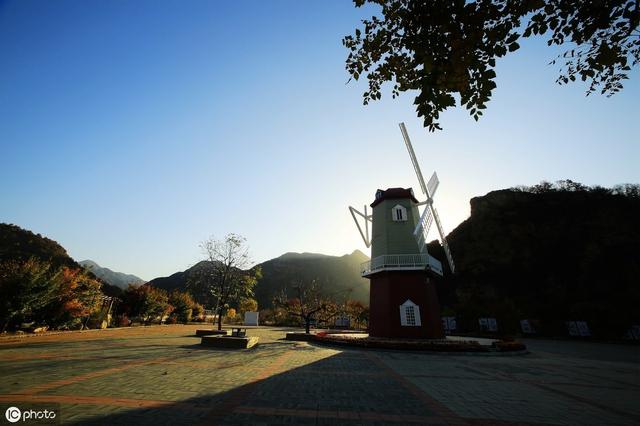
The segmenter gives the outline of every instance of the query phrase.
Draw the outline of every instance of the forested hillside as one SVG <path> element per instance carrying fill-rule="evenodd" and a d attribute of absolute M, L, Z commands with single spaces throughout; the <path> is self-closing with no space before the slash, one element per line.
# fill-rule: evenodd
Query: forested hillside
<path fill-rule="evenodd" d="M 456 264 L 457 274 L 446 278 L 439 287 L 442 303 L 457 314 L 462 326 L 472 327 L 477 317 L 496 316 L 504 328 L 516 328 L 518 319 L 529 318 L 541 320 L 546 332 L 553 334 L 563 329 L 563 320 L 587 320 L 594 332 L 603 335 L 620 336 L 631 324 L 640 321 L 640 191 L 638 185 L 629 185 L 608 189 L 600 187 L 589 188 L 571 181 L 561 181 L 554 185 L 546 183 L 534 186 L 495 191 L 471 200 L 471 216 L 447 236 Z M 429 245 L 431 254 L 443 258 L 442 250 L 436 241 Z"/>
<path fill-rule="evenodd" d="M 57 242 L 41 235 L 12 224 L 0 223 L 0 262 L 13 261 L 24 262 L 31 258 L 48 263 L 54 268 L 63 267 L 68 267 L 74 269 L 82 269 L 83 267 L 68 255 L 65 249 Z M 116 296 L 121 293 L 121 289 L 106 282 L 102 281 L 102 292 L 109 296 Z"/>

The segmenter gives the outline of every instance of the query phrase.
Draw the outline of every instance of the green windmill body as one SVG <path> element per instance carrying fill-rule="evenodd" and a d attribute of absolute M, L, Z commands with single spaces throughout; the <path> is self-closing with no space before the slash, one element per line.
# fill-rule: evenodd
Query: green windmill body
<path fill-rule="evenodd" d="M 416 200 L 411 189 L 391 188 L 384 191 L 380 190 L 376 191 L 376 200 L 370 205 L 373 209 L 372 216 L 371 257 L 373 259 L 383 255 L 421 254 L 416 240 L 412 234 L 420 218 Z"/>

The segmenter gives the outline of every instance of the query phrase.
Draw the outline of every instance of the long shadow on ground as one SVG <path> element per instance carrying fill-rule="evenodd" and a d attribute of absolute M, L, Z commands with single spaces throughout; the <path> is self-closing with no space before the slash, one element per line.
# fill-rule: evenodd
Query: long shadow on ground
<path fill-rule="evenodd" d="M 207 394 L 158 407 L 132 409 L 89 419 L 79 419 L 71 424 L 94 425 L 170 425 L 193 424 L 238 425 L 267 424 L 334 424 L 338 422 L 346 425 L 424 423 L 443 421 L 442 413 L 428 407 L 420 398 L 398 382 L 397 378 L 381 370 L 380 366 L 371 360 L 372 355 L 367 355 L 359 351 L 347 351 L 267 377 L 269 370 L 258 374 L 252 382 L 218 394 Z M 264 345 L 279 349 L 277 356 L 270 350 L 263 354 L 273 357 L 271 368 L 277 369 L 296 351 L 315 350 L 310 346 L 275 343 Z M 210 374 L 212 380 L 216 380 L 216 371 L 203 373 Z M 191 349 L 201 349 L 196 344 Z"/>

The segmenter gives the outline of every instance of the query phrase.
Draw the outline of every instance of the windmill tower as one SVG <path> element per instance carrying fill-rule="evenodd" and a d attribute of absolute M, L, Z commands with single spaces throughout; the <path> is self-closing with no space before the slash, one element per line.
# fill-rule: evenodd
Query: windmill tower
<path fill-rule="evenodd" d="M 455 267 L 438 214 L 433 204 L 433 198 L 440 182 L 436 173 L 425 183 L 404 123 L 400 123 L 400 128 L 422 191 L 426 199 L 419 202 L 411 188 L 389 188 L 385 190 L 378 189 L 369 214 L 366 204 L 363 213 L 350 206 L 350 212 L 367 247 L 371 247 L 371 260 L 362 265 L 361 274 L 370 280 L 370 311 L 369 334 L 374 337 L 439 338 L 444 337 L 440 315 L 440 310 L 434 280 L 443 275 L 442 263 L 427 253 L 427 236 L 431 226 L 435 222 L 451 272 L 455 272 Z"/>

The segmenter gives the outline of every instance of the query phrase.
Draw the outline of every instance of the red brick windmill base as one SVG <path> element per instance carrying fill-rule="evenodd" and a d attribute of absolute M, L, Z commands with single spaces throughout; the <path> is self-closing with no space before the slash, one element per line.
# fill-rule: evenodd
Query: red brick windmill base
<path fill-rule="evenodd" d="M 373 337 L 412 338 L 437 339 L 444 337 L 440 313 L 440 309 L 434 281 L 429 272 L 423 271 L 382 271 L 368 276 L 370 280 L 370 312 L 369 335 Z M 421 326 L 402 326 L 400 319 L 400 307 L 408 298 L 420 307 Z"/>

